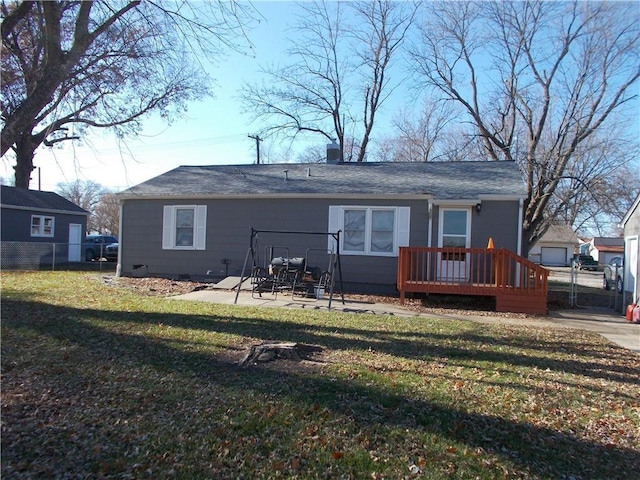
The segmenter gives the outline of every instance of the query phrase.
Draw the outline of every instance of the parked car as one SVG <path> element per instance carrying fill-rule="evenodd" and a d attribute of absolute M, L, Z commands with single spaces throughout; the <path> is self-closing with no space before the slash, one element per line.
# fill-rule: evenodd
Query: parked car
<path fill-rule="evenodd" d="M 606 290 L 610 290 L 611 286 L 615 284 L 617 293 L 622 293 L 624 285 L 623 284 L 624 260 L 623 256 L 617 256 L 612 258 L 604 268 L 603 277 L 603 288 Z"/>
<path fill-rule="evenodd" d="M 104 252 L 104 257 L 107 261 L 111 261 L 116 262 L 118 259 L 118 252 L 119 244 L 117 243 L 113 243 L 106 246 Z"/>
<path fill-rule="evenodd" d="M 118 242 L 116 237 L 108 235 L 86 235 L 84 247 L 85 249 L 85 260 L 88 261 L 98 260 L 104 256 L 106 246 Z"/>
<path fill-rule="evenodd" d="M 595 271 L 598 267 L 598 263 L 591 255 L 579 254 L 574 259 L 574 263 L 577 268 L 581 270 L 586 270 Z"/>

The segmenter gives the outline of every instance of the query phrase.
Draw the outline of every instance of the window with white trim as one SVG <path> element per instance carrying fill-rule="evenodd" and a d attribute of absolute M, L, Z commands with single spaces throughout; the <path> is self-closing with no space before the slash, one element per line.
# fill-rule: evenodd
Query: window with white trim
<path fill-rule="evenodd" d="M 203 205 L 170 205 L 164 206 L 163 215 L 163 236 L 162 249 L 187 250 L 204 250 L 206 247 L 206 219 L 207 207 Z"/>
<path fill-rule="evenodd" d="M 54 237 L 54 217 L 49 216 L 37 215 L 31 215 L 31 237 Z"/>
<path fill-rule="evenodd" d="M 340 230 L 340 250 L 341 254 L 380 256 L 398 256 L 398 247 L 409 245 L 409 235 L 410 207 L 332 206 L 329 211 L 329 232 L 334 233 Z M 335 239 L 329 238 L 329 250 L 336 251 Z"/>

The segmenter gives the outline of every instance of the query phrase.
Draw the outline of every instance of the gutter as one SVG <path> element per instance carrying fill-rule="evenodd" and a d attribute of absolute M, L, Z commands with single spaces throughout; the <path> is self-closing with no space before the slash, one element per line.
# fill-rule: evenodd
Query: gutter
<path fill-rule="evenodd" d="M 518 224 L 517 247 L 517 255 L 522 257 L 522 243 L 523 221 L 523 206 L 524 200 L 520 198 L 519 203 Z"/>
<path fill-rule="evenodd" d="M 123 202 L 119 202 L 119 215 L 118 244 L 118 255 L 115 278 L 121 277 L 122 263 L 122 243 L 123 221 Z"/>

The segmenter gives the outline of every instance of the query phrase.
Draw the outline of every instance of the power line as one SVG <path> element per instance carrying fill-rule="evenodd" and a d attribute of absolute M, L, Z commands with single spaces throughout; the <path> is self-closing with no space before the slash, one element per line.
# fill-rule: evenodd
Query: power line
<path fill-rule="evenodd" d="M 147 152 L 155 150 L 166 150 L 192 148 L 201 147 L 243 142 L 247 139 L 244 133 L 242 134 L 235 134 L 223 136 L 200 138 L 202 139 L 192 139 L 169 142 L 155 143 L 153 144 L 127 145 L 125 141 L 123 149 L 139 152 Z M 101 151 L 106 154 L 122 151 L 121 147 L 116 149 L 107 149 Z"/>

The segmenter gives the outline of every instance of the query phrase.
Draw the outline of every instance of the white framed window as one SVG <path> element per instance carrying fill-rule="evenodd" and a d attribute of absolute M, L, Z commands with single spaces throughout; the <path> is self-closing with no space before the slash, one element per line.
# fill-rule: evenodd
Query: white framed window
<path fill-rule="evenodd" d="M 207 207 L 203 205 L 166 205 L 163 211 L 163 232 L 162 249 L 185 250 L 204 250 L 206 247 L 206 223 Z"/>
<path fill-rule="evenodd" d="M 49 216 L 37 215 L 31 215 L 31 237 L 54 237 L 54 227 L 55 221 L 54 217 Z"/>
<path fill-rule="evenodd" d="M 408 245 L 409 239 L 410 207 L 339 206 L 329 206 L 329 232 L 334 233 L 340 230 L 340 250 L 341 254 L 379 256 L 398 256 L 398 247 Z M 335 239 L 330 238 L 328 248 L 332 251 L 336 251 Z"/>

